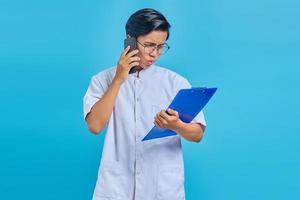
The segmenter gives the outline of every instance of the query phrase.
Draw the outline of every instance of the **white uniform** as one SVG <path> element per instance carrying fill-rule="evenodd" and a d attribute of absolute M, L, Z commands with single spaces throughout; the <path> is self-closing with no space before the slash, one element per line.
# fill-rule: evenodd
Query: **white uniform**
<path fill-rule="evenodd" d="M 185 88 L 190 88 L 191 86 L 187 80 L 181 76 L 167 69 L 153 65 L 148 68 L 143 70 L 138 73 L 129 74 L 127 79 L 122 85 L 119 91 L 112 114 L 107 124 L 107 128 L 99 171 L 98 178 L 94 192 L 93 200 L 181 200 L 185 199 L 184 184 L 184 169 L 181 144 L 181 139 L 179 135 L 142 142 L 142 139 L 154 125 L 153 121 L 156 114 L 162 109 L 166 109 L 179 90 Z M 92 107 L 103 95 L 111 83 L 116 73 L 116 66 L 103 71 L 92 77 L 92 80 L 84 98 L 84 118 L 89 113 Z M 202 111 L 192 120 L 205 126 L 205 121 Z"/>

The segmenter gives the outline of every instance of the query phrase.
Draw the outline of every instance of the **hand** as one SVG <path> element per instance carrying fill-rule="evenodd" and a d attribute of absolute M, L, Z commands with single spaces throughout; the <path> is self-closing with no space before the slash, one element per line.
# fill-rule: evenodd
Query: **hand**
<path fill-rule="evenodd" d="M 168 109 L 166 113 L 164 110 L 162 110 L 158 113 L 157 114 L 154 119 L 154 123 L 157 127 L 161 128 L 165 128 L 173 130 L 176 130 L 179 125 L 179 124 L 181 121 L 179 117 L 179 115 L 177 111 L 170 109 Z"/>
<path fill-rule="evenodd" d="M 119 59 L 115 77 L 114 78 L 114 79 L 119 81 L 122 83 L 125 81 L 128 75 L 131 68 L 139 65 L 140 57 L 139 57 L 135 55 L 139 52 L 137 49 L 128 53 L 128 52 L 130 48 L 129 45 L 122 53 Z"/>

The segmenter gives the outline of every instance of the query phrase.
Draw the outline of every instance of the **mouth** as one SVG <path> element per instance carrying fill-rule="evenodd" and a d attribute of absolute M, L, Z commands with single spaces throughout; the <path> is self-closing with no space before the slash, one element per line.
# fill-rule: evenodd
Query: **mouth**
<path fill-rule="evenodd" d="M 145 60 L 141 66 L 142 68 L 146 68 L 150 66 L 154 63 L 155 60 L 146 60 L 146 62 Z"/>
<path fill-rule="evenodd" d="M 148 62 L 147 60 L 147 65 L 152 65 L 154 62 L 154 60 L 149 60 Z"/>

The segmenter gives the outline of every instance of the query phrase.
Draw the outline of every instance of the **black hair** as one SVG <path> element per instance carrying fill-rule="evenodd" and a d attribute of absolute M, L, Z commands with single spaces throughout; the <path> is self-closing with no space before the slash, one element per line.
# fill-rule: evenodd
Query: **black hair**
<path fill-rule="evenodd" d="M 140 36 L 146 35 L 151 32 L 154 31 L 166 31 L 167 33 L 167 40 L 169 37 L 169 30 L 171 26 L 167 20 L 161 13 L 156 10 L 150 8 L 146 8 L 137 11 L 130 16 L 126 24 L 126 35 L 130 35 L 130 37 L 132 37 L 136 38 Z"/>

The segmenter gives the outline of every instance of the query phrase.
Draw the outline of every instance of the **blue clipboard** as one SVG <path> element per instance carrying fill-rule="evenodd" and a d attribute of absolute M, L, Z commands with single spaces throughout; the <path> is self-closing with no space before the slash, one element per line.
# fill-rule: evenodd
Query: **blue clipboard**
<path fill-rule="evenodd" d="M 196 116 L 204 107 L 208 102 L 214 94 L 216 92 L 217 88 L 207 88 L 199 87 L 197 88 L 185 89 L 181 89 L 174 98 L 168 108 L 174 109 L 175 110 L 179 113 L 179 117 L 183 122 L 188 123 L 192 121 Z M 159 138 L 176 135 L 177 133 L 169 129 L 162 129 L 155 126 L 150 130 L 150 132 L 143 138 L 142 142 L 143 141 Z"/>

